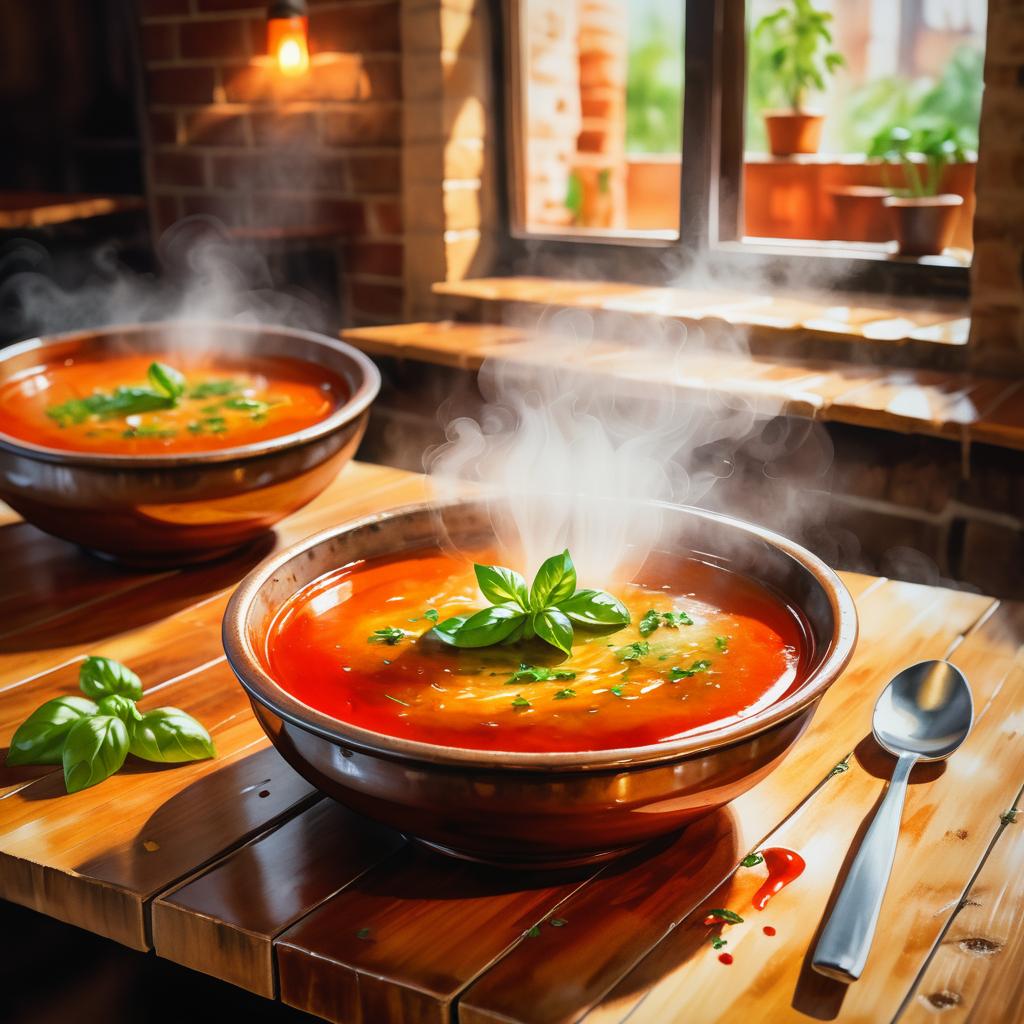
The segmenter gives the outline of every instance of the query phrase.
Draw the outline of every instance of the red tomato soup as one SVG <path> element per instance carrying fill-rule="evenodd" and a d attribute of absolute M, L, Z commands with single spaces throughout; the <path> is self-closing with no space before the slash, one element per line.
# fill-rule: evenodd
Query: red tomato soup
<path fill-rule="evenodd" d="M 441 620 L 480 609 L 488 603 L 479 593 L 471 564 L 434 549 L 356 563 L 330 572 L 304 587 L 283 606 L 269 628 L 263 655 L 267 671 L 287 691 L 309 707 L 347 723 L 397 737 L 462 748 L 527 752 L 600 750 L 663 742 L 754 714 L 792 690 L 802 677 L 806 635 L 796 613 L 758 583 L 704 562 L 659 556 L 648 561 L 641 581 L 618 588 L 616 594 L 630 610 L 632 623 L 614 632 L 589 632 L 578 626 L 570 657 L 537 640 L 462 651 L 444 644 L 431 634 L 435 612 Z M 678 614 L 645 637 L 640 633 L 640 620 L 651 610 Z M 538 680 L 529 668 L 547 668 L 560 675 Z M 497 560 L 482 552 L 477 561 L 492 563 Z M 391 643 L 380 639 L 379 630 L 386 630 Z"/>
<path fill-rule="evenodd" d="M 180 352 L 136 354 L 104 354 L 70 359 L 28 370 L 0 386 L 0 431 L 14 438 L 50 448 L 87 453 L 142 455 L 186 453 L 232 448 L 295 432 L 323 420 L 348 397 L 344 380 L 324 369 L 286 358 L 222 359 L 214 356 L 190 357 Z M 171 369 L 170 391 L 164 390 L 149 370 L 155 362 Z"/>

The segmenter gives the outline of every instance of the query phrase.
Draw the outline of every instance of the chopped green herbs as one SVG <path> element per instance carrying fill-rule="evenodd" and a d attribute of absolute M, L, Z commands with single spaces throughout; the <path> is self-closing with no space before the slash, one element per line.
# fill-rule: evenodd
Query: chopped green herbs
<path fill-rule="evenodd" d="M 439 619 L 439 614 L 437 610 L 429 607 L 424 613 L 423 617 L 431 621 L 436 624 Z"/>
<path fill-rule="evenodd" d="M 731 637 L 729 636 L 715 636 L 714 641 L 717 650 L 722 653 L 728 653 L 728 647 Z"/>
<path fill-rule="evenodd" d="M 362 927 L 355 932 L 356 938 L 362 940 L 369 940 L 372 935 L 372 930 L 368 927 Z"/>
<path fill-rule="evenodd" d="M 570 688 L 566 688 L 556 692 L 554 695 L 554 700 L 559 700 L 573 698 L 576 696 L 576 691 Z"/>
<path fill-rule="evenodd" d="M 711 942 L 712 948 L 717 951 L 721 949 L 729 943 L 724 939 L 717 935 L 712 937 Z"/>
<path fill-rule="evenodd" d="M 521 694 L 517 694 L 511 702 L 513 708 L 529 708 L 532 706 L 530 701 L 522 696 Z"/>
<path fill-rule="evenodd" d="M 711 661 L 705 659 L 701 659 L 693 662 L 688 668 L 672 667 L 669 674 L 669 681 L 673 683 L 685 678 L 691 677 L 699 673 L 705 672 L 709 670 L 711 666 Z"/>
<path fill-rule="evenodd" d="M 540 936 L 541 930 L 539 925 L 534 925 L 525 933 L 527 938 L 536 938 Z"/>
<path fill-rule="evenodd" d="M 849 770 L 848 757 L 833 766 L 829 773 L 829 777 L 844 773 Z"/>
<path fill-rule="evenodd" d="M 616 696 L 621 697 L 623 692 L 623 686 L 620 684 L 616 684 L 610 688 L 610 692 Z"/>
<path fill-rule="evenodd" d="M 646 637 L 663 625 L 670 628 L 677 628 L 681 625 L 692 625 L 693 621 L 686 612 L 661 612 L 651 609 L 640 619 L 639 630 L 641 636 Z"/>
<path fill-rule="evenodd" d="M 230 379 L 204 381 L 189 390 L 188 398 L 201 399 L 209 397 L 217 397 L 230 395 L 243 389 L 243 384 Z"/>
<path fill-rule="evenodd" d="M 630 623 L 629 611 L 617 598 L 603 591 L 576 589 L 576 571 L 569 552 L 565 550 L 542 563 L 528 591 L 525 578 L 513 570 L 500 566 L 475 565 L 477 581 L 483 595 L 494 604 L 474 614 L 455 616 L 438 623 L 433 630 L 434 635 L 443 642 L 459 648 L 479 648 L 537 638 L 569 655 L 575 638 L 575 626 L 618 629 Z"/>
<path fill-rule="evenodd" d="M 1015 823 L 1017 819 L 1018 812 L 1018 808 L 1011 808 L 1000 815 L 1000 821 L 1003 826 Z"/>
<path fill-rule="evenodd" d="M 409 635 L 406 631 L 400 628 L 392 626 L 388 626 L 383 628 L 375 630 L 367 639 L 368 643 L 389 645 L 394 646 L 407 636 Z"/>
<path fill-rule="evenodd" d="M 619 661 L 637 661 L 650 653 L 650 646 L 648 642 L 644 641 L 633 642 L 618 649 L 615 653 Z"/>
<path fill-rule="evenodd" d="M 564 927 L 568 923 L 566 919 L 560 918 L 551 918 L 548 923 L 553 927 L 557 928 Z"/>
<path fill-rule="evenodd" d="M 536 682 L 543 682 L 555 680 L 568 680 L 575 679 L 576 675 L 575 671 L 564 669 L 553 669 L 542 666 L 533 666 L 522 662 L 518 669 L 506 680 L 506 684 L 512 684 L 525 681 Z"/>
<path fill-rule="evenodd" d="M 723 923 L 736 924 L 743 923 L 743 918 L 736 913 L 728 909 L 718 908 L 705 911 L 705 923 Z"/>
<path fill-rule="evenodd" d="M 742 867 L 753 867 L 763 862 L 764 858 L 761 854 L 755 852 L 744 857 L 740 862 Z"/>

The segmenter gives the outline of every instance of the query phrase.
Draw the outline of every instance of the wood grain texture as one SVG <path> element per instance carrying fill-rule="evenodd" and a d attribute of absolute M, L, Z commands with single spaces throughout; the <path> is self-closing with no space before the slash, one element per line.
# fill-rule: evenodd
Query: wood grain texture
<path fill-rule="evenodd" d="M 812 724 L 783 763 L 768 778 L 719 813 L 684 832 L 676 847 L 638 864 L 636 871 L 603 874 L 562 907 L 563 916 L 576 925 L 571 943 L 561 933 L 542 936 L 541 941 L 521 944 L 465 993 L 460 1003 L 460 1020 L 475 1023 L 514 1020 L 535 1024 L 571 1021 L 610 990 L 679 920 L 687 915 L 735 870 L 740 859 L 827 781 L 834 766 L 858 746 L 870 729 L 870 718 L 875 699 L 888 680 L 893 665 L 946 654 L 993 603 L 990 599 L 888 581 L 862 590 L 858 600 L 861 634 L 853 663 L 825 696 Z M 571 990 L 556 980 L 569 976 L 578 979 Z"/>
<path fill-rule="evenodd" d="M 272 954 L 272 939 L 377 862 L 392 854 L 405 842 L 399 834 L 364 820 L 325 798 L 294 817 L 236 851 L 206 871 L 159 898 L 153 906 L 153 941 L 157 954 L 270 998 L 275 995 L 275 975 Z"/>
<path fill-rule="evenodd" d="M 967 636 L 950 657 L 970 679 L 976 707 L 976 725 L 962 748 L 945 764 L 918 766 L 911 778 L 896 860 L 882 912 L 882 921 L 860 983 L 845 986 L 815 974 L 808 965 L 821 923 L 842 882 L 857 840 L 865 831 L 894 764 L 870 738 L 859 744 L 847 771 L 834 776 L 759 845 L 795 848 L 807 861 L 807 871 L 760 913 L 751 909 L 750 899 L 764 878 L 763 868 L 739 869 L 686 917 L 586 1018 L 590 1022 L 621 1021 L 628 1015 L 631 1024 L 651 1024 L 671 1019 L 672 1009 L 687 1000 L 695 1024 L 746 1015 L 754 1020 L 817 1019 L 869 1022 L 894 1019 L 1000 826 L 999 813 L 1014 800 L 1024 776 L 1024 738 L 1017 725 L 1024 672 L 1018 653 L 1024 634 L 1024 606 L 1002 606 Z M 722 930 L 736 963 L 723 966 L 708 943 L 713 931 L 702 923 L 708 907 L 729 907 L 745 917 L 745 922 Z M 775 927 L 776 936 L 764 936 L 763 925 Z"/>

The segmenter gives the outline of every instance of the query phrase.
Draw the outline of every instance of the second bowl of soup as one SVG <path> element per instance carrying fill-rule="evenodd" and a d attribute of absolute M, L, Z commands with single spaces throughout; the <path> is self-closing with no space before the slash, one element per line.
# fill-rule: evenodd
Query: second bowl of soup
<path fill-rule="evenodd" d="M 691 508 L 664 506 L 667 535 L 676 538 L 651 553 L 634 579 L 619 585 L 615 627 L 578 624 L 566 651 L 533 637 L 466 648 L 446 644 L 436 628 L 484 606 L 473 564 L 497 563 L 484 504 L 466 500 L 441 506 L 418 506 L 334 528 L 270 559 L 241 583 L 223 620 L 225 651 L 265 730 L 285 758 L 318 787 L 341 801 L 451 854 L 496 863 L 561 866 L 606 858 L 678 828 L 743 793 L 772 769 L 807 725 L 819 699 L 850 658 L 857 629 L 852 601 L 835 574 L 799 546 L 749 525 Z"/>
<path fill-rule="evenodd" d="M 283 328 L 177 322 L 118 327 L 23 342 L 0 352 L 0 497 L 38 527 L 104 555 L 140 566 L 174 565 L 214 557 L 252 539 L 318 494 L 353 454 L 365 428 L 369 407 L 379 387 L 379 376 L 371 361 L 349 346 L 322 335 Z"/>

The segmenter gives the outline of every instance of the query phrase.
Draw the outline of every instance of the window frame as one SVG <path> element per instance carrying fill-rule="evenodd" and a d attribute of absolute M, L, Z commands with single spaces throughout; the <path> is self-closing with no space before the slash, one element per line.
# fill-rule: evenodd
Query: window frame
<path fill-rule="evenodd" d="M 826 276 L 832 261 L 843 290 L 888 294 L 968 296 L 971 267 L 902 258 L 856 245 L 820 247 L 814 241 L 759 239 L 742 237 L 743 198 L 742 193 L 746 82 L 746 0 L 683 0 L 685 21 L 683 143 L 678 238 L 670 240 L 644 235 L 608 234 L 590 239 L 566 234 L 528 232 L 521 227 L 523 148 L 517 125 L 520 103 L 519 21 L 525 0 L 491 0 L 492 48 L 497 204 L 500 234 L 495 273 L 527 273 L 569 277 L 572 260 L 589 277 L 635 281 L 656 286 L 672 283 L 697 265 L 711 274 L 774 285 Z"/>

